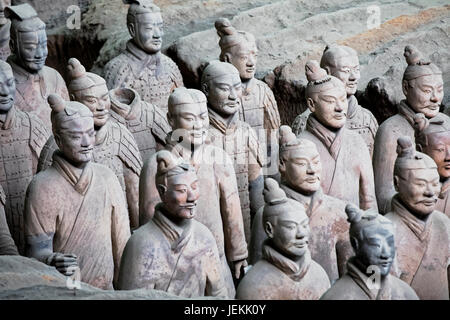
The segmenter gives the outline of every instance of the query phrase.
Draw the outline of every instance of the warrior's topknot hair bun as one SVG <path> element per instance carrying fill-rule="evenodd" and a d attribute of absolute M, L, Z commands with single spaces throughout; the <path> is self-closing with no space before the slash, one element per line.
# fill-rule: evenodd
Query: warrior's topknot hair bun
<path fill-rule="evenodd" d="M 217 31 L 217 33 L 221 38 L 224 36 L 228 35 L 232 35 L 236 33 L 236 29 L 232 26 L 230 21 L 226 18 L 219 18 L 219 19 L 215 21 L 215 27 Z"/>
<path fill-rule="evenodd" d="M 423 60 L 421 52 L 414 46 L 412 45 L 407 45 L 404 49 L 404 56 L 408 65 L 415 65 L 426 64 Z"/>
<path fill-rule="evenodd" d="M 319 64 L 316 60 L 310 60 L 306 63 L 305 67 L 305 71 L 308 82 L 315 82 L 323 80 L 327 78 L 327 74 L 326 70 L 322 69 Z"/>
<path fill-rule="evenodd" d="M 55 94 L 50 94 L 47 99 L 51 109 L 52 109 L 53 112 L 57 113 L 62 112 L 65 108 L 65 102 L 59 95 Z"/>
<path fill-rule="evenodd" d="M 414 157 L 415 153 L 415 149 L 412 142 L 411 138 L 407 136 L 402 136 L 398 138 L 397 143 L 397 147 L 396 151 L 398 155 L 398 157 L 403 158 L 410 158 Z"/>
<path fill-rule="evenodd" d="M 83 77 L 86 75 L 86 71 L 84 66 L 82 65 L 78 59 L 74 58 L 70 58 L 68 61 L 68 63 L 67 68 L 69 77 L 71 80 Z"/>
<path fill-rule="evenodd" d="M 267 178 L 265 181 L 264 193 L 264 197 L 266 204 L 270 205 L 274 205 L 286 202 L 287 198 L 285 192 L 280 188 L 278 184 L 275 180 L 271 178 Z"/>

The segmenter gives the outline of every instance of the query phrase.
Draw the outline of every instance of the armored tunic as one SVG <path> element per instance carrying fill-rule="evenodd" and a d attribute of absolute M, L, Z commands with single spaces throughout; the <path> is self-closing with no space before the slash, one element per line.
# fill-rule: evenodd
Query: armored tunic
<path fill-rule="evenodd" d="M 11 23 L 8 19 L 8 22 L 0 27 L 0 58 L 1 60 L 6 61 L 9 56 L 11 53 L 9 45 L 10 35 L 10 29 Z"/>
<path fill-rule="evenodd" d="M 372 280 L 358 269 L 353 262 L 353 257 L 348 263 L 347 268 L 348 272 L 335 283 L 321 298 L 321 300 L 419 300 L 419 299 L 413 289 L 405 282 L 389 274 L 380 282 L 380 288 L 369 288 L 366 283 L 372 283 Z"/>
<path fill-rule="evenodd" d="M 370 155 L 372 158 L 375 138 L 378 128 L 378 123 L 376 119 L 370 111 L 360 106 L 356 98 L 353 95 L 348 98 L 348 111 L 346 124 L 346 128 L 360 134 L 369 149 Z M 292 125 L 292 129 L 294 134 L 298 135 L 305 130 L 307 120 L 311 112 L 308 108 L 301 114 L 296 117 Z"/>
<path fill-rule="evenodd" d="M 5 213 L 11 234 L 21 254 L 23 254 L 25 245 L 23 212 L 26 190 L 28 185 L 36 171 L 39 156 L 44 145 L 50 135 L 50 133 L 40 119 L 34 115 L 18 110 L 14 105 L 8 112 L 4 123 L 0 122 L 0 184 L 3 188 L 6 194 Z"/>
<path fill-rule="evenodd" d="M 246 123 L 239 120 L 236 113 L 234 118 L 228 126 L 220 120 L 216 115 L 214 111 L 209 108 L 209 115 L 210 123 L 209 134 L 212 144 L 224 150 L 231 158 L 234 164 L 244 225 L 244 227 L 247 243 L 250 239 L 251 217 L 249 184 L 256 179 L 262 174 L 262 167 L 264 164 L 264 159 L 255 131 Z"/>
<path fill-rule="evenodd" d="M 23 111 L 34 113 L 39 117 L 50 131 L 52 127 L 50 115 L 51 115 L 51 109 L 48 103 L 47 99 L 50 94 L 57 94 L 65 100 L 69 100 L 69 94 L 65 83 L 62 77 L 55 69 L 45 66 L 40 71 L 35 74 L 31 74 L 16 63 L 15 56 L 11 55 L 6 61 L 11 65 L 15 79 L 16 87 L 15 103 L 17 108 Z"/>
<path fill-rule="evenodd" d="M 443 183 L 440 195 L 437 203 L 435 209 L 437 211 L 443 212 L 446 216 L 450 218 L 450 198 L 449 200 L 450 194 L 450 179 Z"/>
<path fill-rule="evenodd" d="M 25 208 L 26 226 L 26 235 L 34 237 L 44 235 L 53 237 L 53 252 L 69 254 L 75 254 L 80 268 L 82 281 L 99 288 L 109 290 L 113 289 L 113 280 L 117 281 L 122 253 L 130 234 L 129 221 L 124 198 L 121 193 L 117 178 L 111 170 L 102 165 L 90 162 L 82 169 L 75 168 L 57 151 L 54 155 L 54 160 L 51 166 L 34 177 L 28 188 Z"/>
<path fill-rule="evenodd" d="M 195 219 L 207 227 L 215 238 L 221 263 L 222 272 L 228 292 L 229 297 L 235 297 L 235 290 L 232 277 L 228 263 L 246 259 L 248 255 L 241 209 L 233 162 L 224 150 L 214 146 L 207 140 L 205 144 L 196 146 L 192 155 L 174 141 L 169 133 L 165 148 L 177 157 L 181 157 L 195 168 L 199 183 L 200 197 L 197 202 L 197 206 Z M 161 202 L 155 182 L 155 177 L 157 170 L 157 164 L 155 155 L 145 162 L 140 178 L 140 195 L 139 199 L 140 215 L 140 225 L 147 223 L 154 215 L 156 205 Z"/>
<path fill-rule="evenodd" d="M 138 210 L 139 177 L 142 166 L 142 162 L 138 148 L 131 133 L 121 124 L 114 121 L 107 121 L 105 125 L 96 132 L 96 138 L 92 161 L 106 166 L 114 172 L 119 180 L 120 184 L 125 195 L 130 216 L 130 221 L 132 229 L 137 228 L 138 226 L 139 208 Z M 43 171 L 51 165 L 53 152 L 58 149 L 54 138 L 52 135 L 46 143 L 39 158 L 38 171 Z"/>
<path fill-rule="evenodd" d="M 166 115 L 156 106 L 141 100 L 139 95 L 134 89 L 120 89 L 127 90 L 129 95 L 133 97 L 131 103 L 127 104 L 122 101 L 120 96 L 116 96 L 115 90 L 110 91 L 111 108 L 110 112 L 111 118 L 125 126 L 133 135 L 137 144 L 143 161 L 147 161 L 155 152 L 163 148 L 167 134 L 172 131 L 166 119 Z"/>
<path fill-rule="evenodd" d="M 309 205 L 307 197 L 299 193 L 282 183 L 279 187 L 285 191 L 287 197 L 303 204 L 309 219 L 309 224 L 311 231 L 310 238 L 308 246 L 313 260 L 317 262 L 326 272 L 332 284 L 341 276 L 345 273 L 345 268 L 347 261 L 353 253 L 348 234 L 349 230 L 349 226 L 345 212 L 346 203 L 338 199 L 323 194 L 321 189 L 315 192 L 311 199 Z M 260 260 L 262 249 L 262 245 L 267 236 L 264 230 L 262 218 L 263 210 L 259 210 L 254 220 L 252 227 L 252 238 L 250 250 L 252 258 L 250 263 L 253 264 Z"/>
<path fill-rule="evenodd" d="M 397 155 L 396 151 L 398 138 L 402 136 L 409 136 L 415 146 L 414 115 L 417 113 L 407 104 L 406 100 L 402 100 L 398 106 L 399 113 L 385 120 L 380 126 L 375 139 L 373 158 L 373 168 L 375 176 L 375 185 L 376 195 L 380 213 L 386 213 L 391 210 L 390 203 L 391 199 L 396 193 L 394 187 L 393 178 L 394 166 Z M 450 117 L 440 112 L 436 117 L 445 121 L 450 121 Z"/>
<path fill-rule="evenodd" d="M 322 295 L 326 291 L 330 288 L 330 284 L 327 274 L 319 264 L 311 259 L 309 251 L 305 253 L 304 260 L 301 265 L 283 255 L 266 243 L 263 245 L 263 257 L 248 272 L 241 281 L 237 289 L 236 298 L 242 300 L 318 300 Z"/>
<path fill-rule="evenodd" d="M 2 187 L 0 185 L 0 255 L 19 255 L 17 248 L 14 243 L 14 241 L 11 236 L 6 220 L 4 208 L 6 201 L 6 195 Z"/>
<path fill-rule="evenodd" d="M 202 224 L 194 219 L 185 221 L 184 226 L 177 226 L 162 213 L 163 207 L 157 204 L 153 219 L 138 229 L 131 237 L 124 250 L 119 279 L 119 289 L 128 290 L 142 288 L 159 290 L 187 298 L 192 298 L 204 296 L 216 296 L 228 297 L 220 267 L 220 260 L 214 238 L 209 230 Z"/>
<path fill-rule="evenodd" d="M 306 130 L 299 135 L 300 138 L 304 138 L 314 142 L 320 155 L 322 166 L 322 170 L 321 185 L 324 193 L 339 199 L 350 202 L 358 206 L 364 210 L 371 208 L 377 209 L 374 186 L 374 178 L 370 155 L 366 146 L 360 135 L 344 127 L 340 129 L 335 133 L 325 127 L 311 114 L 308 119 Z"/>
<path fill-rule="evenodd" d="M 106 82 L 109 89 L 121 87 L 128 87 L 136 90 L 142 99 L 161 108 L 163 114 L 167 112 L 168 108 L 168 99 L 170 94 L 175 88 L 184 86 L 181 74 L 176 64 L 168 57 L 160 52 L 153 55 L 148 54 L 134 44 L 133 40 L 129 40 L 126 46 L 126 50 L 118 56 L 114 58 L 106 64 L 103 71 Z"/>
<path fill-rule="evenodd" d="M 439 211 L 433 211 L 428 217 L 426 221 L 419 220 L 402 204 L 396 195 L 392 200 L 392 211 L 385 216 L 393 222 L 395 228 L 396 260 L 391 272 L 411 286 L 415 291 L 421 300 L 449 300 L 449 276 L 448 272 L 450 264 L 450 222 L 449 218 Z"/>

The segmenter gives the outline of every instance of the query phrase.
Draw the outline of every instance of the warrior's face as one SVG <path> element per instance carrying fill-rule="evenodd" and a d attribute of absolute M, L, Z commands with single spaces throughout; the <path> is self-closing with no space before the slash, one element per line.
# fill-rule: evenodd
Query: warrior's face
<path fill-rule="evenodd" d="M 161 14 L 158 12 L 151 13 L 150 12 L 146 13 L 138 14 L 135 19 L 135 22 L 128 25 L 129 31 L 135 43 L 143 50 L 149 54 L 153 54 L 159 52 L 161 49 L 162 44 L 163 28 L 163 22 Z"/>
<path fill-rule="evenodd" d="M 234 74 L 229 73 L 214 78 L 209 81 L 207 88 L 204 92 L 208 100 L 209 106 L 220 115 L 226 117 L 226 118 L 231 116 L 238 112 L 241 106 L 242 89 L 242 85 L 240 77 L 238 73 Z"/>
<path fill-rule="evenodd" d="M 14 104 L 15 92 L 15 80 L 11 68 L 2 68 L 0 71 L 0 113 L 5 113 L 9 111 Z"/>
<path fill-rule="evenodd" d="M 388 275 L 395 256 L 395 251 L 394 232 L 392 224 L 374 224 L 364 228 L 361 232 L 361 239 L 352 239 L 358 243 L 354 248 L 356 253 L 356 257 L 360 263 L 361 266 L 365 268 L 362 272 L 367 273 L 374 273 L 370 270 L 366 270 L 371 266 L 374 267 L 378 267 L 381 276 L 385 276 Z"/>
<path fill-rule="evenodd" d="M 250 41 L 246 42 L 243 42 L 230 48 L 228 52 L 225 55 L 226 59 L 238 69 L 242 81 L 250 80 L 254 77 L 256 69 L 257 58 L 258 52 L 255 42 Z"/>
<path fill-rule="evenodd" d="M 272 241 L 276 249 L 284 255 L 295 260 L 298 258 L 303 256 L 308 250 L 309 236 L 310 235 L 309 220 L 304 210 L 294 210 L 298 208 L 292 208 L 289 210 L 285 210 L 278 215 L 271 218 L 271 222 L 266 221 L 265 228 L 267 235 Z"/>
<path fill-rule="evenodd" d="M 424 169 L 403 170 L 401 175 L 394 175 L 394 183 L 400 198 L 405 206 L 416 216 L 420 218 L 425 219 L 428 215 L 432 213 L 435 208 L 441 188 L 440 179 L 438 172 L 436 168 L 428 168 Z"/>
<path fill-rule="evenodd" d="M 19 39 L 14 41 L 15 42 L 13 50 L 16 55 L 18 56 L 18 60 L 21 64 L 27 71 L 32 73 L 36 73 L 42 69 L 45 64 L 46 59 L 48 54 L 47 43 L 47 37 L 45 29 L 40 30 L 31 32 L 19 32 Z"/>
<path fill-rule="evenodd" d="M 437 115 L 444 96 L 443 83 L 442 75 L 437 74 L 433 75 L 422 76 L 408 81 L 404 80 L 403 83 L 403 91 L 409 105 L 415 112 L 424 114 L 429 119 Z"/>
<path fill-rule="evenodd" d="M 170 216 L 176 220 L 185 219 L 190 219 L 194 217 L 196 213 L 196 207 L 199 196 L 198 179 L 196 173 L 192 171 L 188 171 L 185 173 L 167 177 L 167 182 L 163 192 L 160 191 L 161 199 Z"/>
<path fill-rule="evenodd" d="M 316 148 L 297 148 L 295 149 L 285 151 L 286 154 L 281 155 L 280 162 L 280 172 L 289 187 L 303 194 L 311 194 L 320 189 L 320 180 L 322 168 L 319 154 Z"/>
<path fill-rule="evenodd" d="M 344 87 L 339 85 L 318 93 L 314 93 L 311 98 L 307 99 L 309 107 L 321 124 L 332 129 L 337 129 L 341 128 L 345 125 L 348 108 L 347 94 Z"/>
<path fill-rule="evenodd" d="M 423 151 L 433 159 L 436 163 L 438 167 L 438 171 L 442 181 L 443 180 L 450 178 L 450 131 L 442 131 L 444 132 L 439 132 L 427 134 L 427 145 Z"/>
<path fill-rule="evenodd" d="M 191 144 L 196 145 L 200 145 L 204 143 L 207 136 L 209 125 L 209 117 L 208 115 L 207 102 L 201 103 L 192 103 L 179 105 L 174 107 L 173 114 L 168 113 L 168 120 L 173 130 L 173 135 L 177 134 L 183 137 L 183 141 L 187 140 L 191 146 Z"/>
<path fill-rule="evenodd" d="M 108 89 L 105 83 L 104 84 L 96 85 L 86 89 L 76 92 L 75 96 L 75 100 L 83 104 L 89 108 L 92 112 L 94 116 L 94 123 L 96 128 L 100 128 L 105 125 L 109 118 L 109 112 L 111 105 Z"/>
<path fill-rule="evenodd" d="M 7 23 L 7 19 L 5 18 L 4 11 L 5 7 L 10 6 L 11 6 L 11 0 L 0 0 L 0 25 L 3 25 Z"/>
<path fill-rule="evenodd" d="M 63 123 L 59 131 L 55 136 L 55 140 L 60 150 L 64 155 L 67 160 L 75 166 L 79 167 L 90 161 L 91 161 L 95 139 L 94 121 L 92 117 L 81 117 Z"/>
<path fill-rule="evenodd" d="M 336 66 L 329 66 L 330 74 L 338 78 L 344 83 L 348 97 L 356 93 L 358 82 L 360 78 L 360 68 L 358 55 L 348 55 L 339 57 L 338 59 L 335 59 Z"/>

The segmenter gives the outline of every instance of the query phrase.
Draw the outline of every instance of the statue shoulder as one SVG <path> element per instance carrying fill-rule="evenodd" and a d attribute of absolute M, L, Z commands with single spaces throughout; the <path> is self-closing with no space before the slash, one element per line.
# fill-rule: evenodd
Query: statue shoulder
<path fill-rule="evenodd" d="M 169 57 L 163 54 L 161 54 L 161 61 L 164 66 L 165 70 L 169 73 L 172 79 L 175 83 L 177 87 L 181 87 L 184 86 L 183 81 L 183 79 L 180 71 L 176 63 Z"/>
<path fill-rule="evenodd" d="M 33 114 L 29 113 L 21 112 L 28 117 L 30 125 L 30 139 L 29 144 L 35 153 L 39 156 L 43 148 L 51 134 L 50 130 L 47 128 L 40 118 Z"/>
<path fill-rule="evenodd" d="M 103 77 L 105 80 L 109 89 L 112 89 L 120 86 L 125 80 L 128 75 L 131 71 L 131 68 L 129 64 L 129 58 L 123 53 L 121 53 L 106 64 L 103 69 Z"/>
<path fill-rule="evenodd" d="M 149 126 L 154 136 L 160 140 L 165 145 L 165 140 L 167 136 L 172 130 L 172 129 L 167 120 L 167 116 L 158 106 L 150 104 L 146 102 L 142 101 L 143 105 L 143 110 L 145 109 L 147 116 L 147 126 Z"/>
<path fill-rule="evenodd" d="M 112 122 L 112 136 L 115 142 L 119 144 L 119 158 L 133 171 L 139 176 L 143 165 L 142 159 L 140 155 L 139 149 L 133 135 L 131 133 L 125 126 L 120 123 L 116 122 Z"/>
<path fill-rule="evenodd" d="M 311 112 L 309 109 L 306 109 L 306 110 L 297 116 L 294 120 L 292 124 L 292 130 L 295 135 L 299 135 L 302 131 L 304 131 L 306 126 L 307 120 Z"/>

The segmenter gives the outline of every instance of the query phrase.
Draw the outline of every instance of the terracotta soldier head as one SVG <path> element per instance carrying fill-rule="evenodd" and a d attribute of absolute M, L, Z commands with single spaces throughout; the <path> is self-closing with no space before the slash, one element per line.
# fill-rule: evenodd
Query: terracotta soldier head
<path fill-rule="evenodd" d="M 439 174 L 441 178 L 441 181 L 446 180 L 450 177 L 450 127 L 449 123 L 440 119 L 438 120 L 434 118 L 428 119 L 421 113 L 415 115 L 415 141 L 417 150 L 430 156 L 434 160 L 437 165 Z"/>
<path fill-rule="evenodd" d="M 320 189 L 320 182 L 322 168 L 320 156 L 314 143 L 306 139 L 297 138 L 289 126 L 284 125 L 279 128 L 279 170 L 283 180 L 289 187 L 302 194 L 311 194 Z"/>
<path fill-rule="evenodd" d="M 95 141 L 94 121 L 92 112 L 84 105 L 78 102 L 72 101 L 65 101 L 59 96 L 55 94 L 50 94 L 47 101 L 52 109 L 51 115 L 52 129 L 55 141 L 66 160 L 76 167 L 81 167 L 91 160 Z"/>
<path fill-rule="evenodd" d="M 163 31 L 163 22 L 160 10 L 160 8 L 154 4 L 153 0 L 122 0 L 126 4 L 130 4 L 127 16 L 127 24 L 128 30 L 135 44 L 144 51 L 149 54 L 153 54 L 161 51 Z"/>
<path fill-rule="evenodd" d="M 358 82 L 360 78 L 360 68 L 358 54 L 355 50 L 347 46 L 327 46 L 324 51 L 320 62 L 320 66 L 327 71 L 328 74 L 338 78 L 344 83 L 348 97 L 356 93 Z"/>
<path fill-rule="evenodd" d="M 208 106 L 217 113 L 224 118 L 232 117 L 241 107 L 242 85 L 238 70 L 231 64 L 218 61 L 211 61 L 203 71 L 201 82 L 201 89 L 206 96 L 208 101 Z"/>
<path fill-rule="evenodd" d="M 209 120 L 206 96 L 199 90 L 181 87 L 174 90 L 169 97 L 167 118 L 169 123 L 174 131 L 174 134 L 184 138 L 189 142 L 189 148 L 191 144 L 196 145 L 200 145 L 204 143 L 206 139 L 209 126 Z"/>
<path fill-rule="evenodd" d="M 342 81 L 335 77 L 327 74 L 325 70 L 320 67 L 317 61 L 311 60 L 306 63 L 305 68 L 306 75 L 308 82 L 306 89 L 306 98 L 308 107 L 320 123 L 331 130 L 336 130 L 341 128 L 345 125 L 348 106 L 346 89 Z"/>
<path fill-rule="evenodd" d="M 155 178 L 156 185 L 164 208 L 164 212 L 168 218 L 175 222 L 179 222 L 185 219 L 190 219 L 195 217 L 197 201 L 200 195 L 198 185 L 198 180 L 195 169 L 189 164 L 183 163 L 182 159 L 176 157 L 169 151 L 163 150 L 157 153 L 157 172 Z"/>
<path fill-rule="evenodd" d="M 381 276 L 386 276 L 388 275 L 394 259 L 395 254 L 394 227 L 390 220 L 374 211 L 364 211 L 349 203 L 345 210 L 348 216 L 348 220 L 350 223 L 350 241 L 355 253 L 355 264 L 361 272 L 371 275 L 374 271 L 368 270 L 369 266 L 374 266 L 378 267 Z"/>
<path fill-rule="evenodd" d="M 1 60 L 0 61 L 0 114 L 6 113 L 12 108 L 14 104 L 15 94 L 15 82 L 14 77 L 11 66 L 7 63 Z"/>
<path fill-rule="evenodd" d="M 416 151 L 410 138 L 405 136 L 398 139 L 397 152 L 398 156 L 395 162 L 394 171 L 394 186 L 400 200 L 407 209 L 415 216 L 420 219 L 424 220 L 434 211 L 441 187 L 437 166 L 433 159 L 423 153 Z"/>
<path fill-rule="evenodd" d="M 443 80 L 441 70 L 434 64 L 428 60 L 423 58 L 420 52 L 413 45 L 407 45 L 404 50 L 404 55 L 408 65 L 404 73 L 402 83 L 402 88 L 408 104 L 415 112 L 424 114 L 427 118 L 431 118 L 437 115 L 443 99 Z"/>
<path fill-rule="evenodd" d="M 2 25 L 6 24 L 8 20 L 5 16 L 4 12 L 6 7 L 9 6 L 11 6 L 11 0 L 0 0 L 0 25 Z"/>
<path fill-rule="evenodd" d="M 279 188 L 278 184 L 274 179 L 268 178 L 265 180 L 264 197 L 266 203 L 263 210 L 263 223 L 264 229 L 268 237 L 268 240 L 273 248 L 287 257 L 295 261 L 303 257 L 308 250 L 309 234 L 310 234 L 309 223 L 309 219 L 302 204 L 294 200 L 287 198 L 285 192 Z"/>
<path fill-rule="evenodd" d="M 16 62 L 27 71 L 31 73 L 36 73 L 44 67 L 48 53 L 47 44 L 46 25 L 38 16 L 36 11 L 29 4 L 25 3 L 20 5 L 8 7 L 4 9 L 5 17 L 11 19 L 10 38 L 10 44 L 11 52 L 17 57 Z"/>
<path fill-rule="evenodd" d="M 70 58 L 67 65 L 69 81 L 68 88 L 70 99 L 81 103 L 88 107 L 94 115 L 94 121 L 96 129 L 102 127 L 109 120 L 109 112 L 111 105 L 108 89 L 105 80 L 101 77 L 93 73 L 87 72 L 84 67 L 76 58 Z"/>
<path fill-rule="evenodd" d="M 248 32 L 237 30 L 232 26 L 229 20 L 225 18 L 220 18 L 215 23 L 215 27 L 220 38 L 219 45 L 221 49 L 220 59 L 221 61 L 230 63 L 238 69 L 242 81 L 246 81 L 251 79 L 255 76 L 258 50 L 254 36 Z"/>

